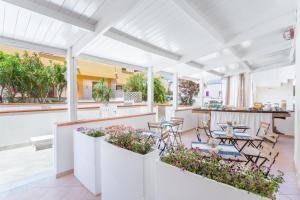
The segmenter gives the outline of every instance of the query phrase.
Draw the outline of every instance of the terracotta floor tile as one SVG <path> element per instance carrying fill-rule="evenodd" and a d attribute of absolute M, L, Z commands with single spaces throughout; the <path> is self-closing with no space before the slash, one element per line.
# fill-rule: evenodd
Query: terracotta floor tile
<path fill-rule="evenodd" d="M 48 178 L 17 188 L 16 188 L 4 193 L 0 193 L 0 200 L 99 200 L 102 198 L 99 196 L 96 197 L 90 193 L 87 189 L 85 189 L 73 175 L 69 175 L 56 180 L 54 177 Z M 285 173 L 285 183 L 281 186 L 280 191 L 279 200 L 300 200 L 300 192 L 299 188 L 298 181 L 295 175 L 295 170 L 293 162 L 293 138 L 284 137 L 280 137 L 278 144 L 278 148 L 281 153 L 280 154 L 277 162 L 274 167 L 274 172 L 278 169 Z M 191 141 L 197 141 L 196 134 L 193 132 L 189 132 L 184 135 L 182 139 L 184 143 L 187 147 L 190 147 Z"/>

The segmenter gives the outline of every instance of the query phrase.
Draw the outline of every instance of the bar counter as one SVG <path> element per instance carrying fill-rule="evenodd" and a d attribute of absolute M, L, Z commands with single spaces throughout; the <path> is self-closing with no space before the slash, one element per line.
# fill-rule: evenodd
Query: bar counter
<path fill-rule="evenodd" d="M 212 130 L 217 129 L 218 129 L 217 124 L 218 123 L 223 123 L 229 121 L 235 121 L 244 125 L 246 125 L 250 127 L 249 133 L 252 135 L 256 135 L 256 133 L 259 127 L 260 122 L 265 122 L 270 123 L 271 129 L 274 133 L 281 133 L 276 130 L 275 122 L 274 124 L 274 119 L 278 118 L 281 119 L 286 119 L 286 117 L 291 117 L 290 112 L 286 111 L 263 111 L 241 110 L 222 110 L 210 109 L 194 108 L 192 111 L 193 113 L 200 114 L 208 115 L 209 123 Z"/>

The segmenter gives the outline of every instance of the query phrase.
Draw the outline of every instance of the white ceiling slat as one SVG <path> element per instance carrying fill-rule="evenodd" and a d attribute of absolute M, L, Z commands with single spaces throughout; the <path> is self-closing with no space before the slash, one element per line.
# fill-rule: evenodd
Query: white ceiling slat
<path fill-rule="evenodd" d="M 139 39 L 143 40 L 156 46 L 181 55 L 186 55 L 201 50 L 205 46 L 209 44 L 214 44 L 215 42 L 205 31 L 204 29 L 197 25 L 196 21 L 193 21 L 170 0 L 155 0 L 157 1 L 143 0 L 139 6 L 117 24 L 114 27 L 119 30 Z"/>
<path fill-rule="evenodd" d="M 72 11 L 77 12 L 75 13 L 79 13 L 79 15 L 83 15 L 82 14 L 88 7 L 92 1 L 93 0 L 80 0 L 73 9 Z"/>
<path fill-rule="evenodd" d="M 18 19 L 14 33 L 14 38 L 22 39 L 23 38 L 25 33 L 31 17 L 31 13 L 23 9 L 20 9 L 20 11 L 19 15 L 20 15 Z"/>
<path fill-rule="evenodd" d="M 136 0 L 124 0 L 120 2 L 116 1 L 105 1 L 100 10 L 97 10 L 97 13 L 100 14 L 96 28 L 95 32 L 91 32 L 89 33 L 75 44 L 73 44 L 73 48 L 72 48 L 74 57 L 75 56 L 77 56 L 83 51 L 99 36 L 100 36 L 111 27 L 116 23 L 123 17 L 135 6 L 138 1 Z"/>
<path fill-rule="evenodd" d="M 97 10 L 100 9 L 101 5 L 103 4 L 105 0 L 93 0 L 89 5 L 84 11 L 82 14 L 82 16 L 87 16 L 85 17 L 92 18 L 94 21 L 93 17 L 93 14 L 96 13 Z M 92 20 L 91 19 L 87 20 L 92 23 Z"/>
<path fill-rule="evenodd" d="M 206 30 L 208 34 L 212 36 L 216 41 L 220 43 L 220 45 L 224 45 L 226 41 L 225 37 L 221 34 L 219 30 L 212 24 L 203 16 L 201 14 L 197 9 L 196 11 L 196 7 L 192 5 L 188 2 L 184 0 L 173 0 L 174 3 L 180 8 L 189 16 L 194 20 L 202 27 Z M 229 48 L 227 50 L 231 52 L 234 57 L 235 58 L 244 66 L 250 71 L 251 71 L 251 67 L 238 56 L 238 55 L 233 49 Z"/>
<path fill-rule="evenodd" d="M 32 41 L 34 41 L 35 35 L 36 37 L 36 32 L 38 31 L 40 24 L 42 20 L 43 19 L 36 14 L 37 13 L 32 13 L 30 17 L 29 23 L 24 36 L 25 40 Z"/>
<path fill-rule="evenodd" d="M 14 35 L 14 30 L 16 22 L 19 9 L 15 9 L 15 7 L 9 6 L 8 7 L 6 3 L 5 7 L 4 24 L 4 28 L 3 35 L 9 37 L 13 37 Z"/>
<path fill-rule="evenodd" d="M 46 33 L 47 34 L 49 29 L 51 28 L 52 24 L 54 21 L 53 19 L 46 17 L 44 17 L 35 35 L 35 37 L 33 41 L 39 43 L 43 43 L 44 39 L 46 37 Z"/>
<path fill-rule="evenodd" d="M 95 25 L 93 24 L 91 24 L 81 19 L 70 16 L 72 15 L 65 14 L 62 12 L 57 11 L 42 5 L 33 2 L 29 0 L 2 0 L 9 3 L 28 10 L 38 13 L 42 15 L 47 16 L 66 23 L 79 27 L 88 31 L 95 31 Z"/>
<path fill-rule="evenodd" d="M 53 40 L 53 39 L 56 35 L 60 29 L 62 25 L 62 23 L 58 21 L 55 20 L 52 24 L 51 28 L 48 31 L 43 41 L 44 42 L 47 44 L 51 43 Z M 56 44 L 63 47 L 65 45 L 63 44 Z"/>
<path fill-rule="evenodd" d="M 3 35 L 4 27 L 5 12 L 5 6 L 3 2 L 1 0 L 0 2 L 0 35 Z"/>

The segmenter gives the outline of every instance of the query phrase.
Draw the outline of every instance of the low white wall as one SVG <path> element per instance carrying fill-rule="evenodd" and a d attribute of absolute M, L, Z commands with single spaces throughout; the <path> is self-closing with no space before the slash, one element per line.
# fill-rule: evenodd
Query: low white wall
<path fill-rule="evenodd" d="M 0 111 L 11 110 L 19 110 L 36 109 L 43 109 L 60 108 L 67 108 L 67 104 L 65 103 L 48 103 L 44 104 L 32 103 L 13 103 L 9 104 L 0 104 Z M 91 107 L 100 106 L 100 104 L 98 103 L 78 103 L 78 107 Z"/>
<path fill-rule="evenodd" d="M 187 131 L 196 128 L 198 125 L 198 118 L 197 114 L 193 113 L 192 112 L 192 108 L 182 108 L 184 109 L 179 109 L 175 111 L 175 117 L 180 117 L 184 118 L 183 129 L 183 131 Z"/>
<path fill-rule="evenodd" d="M 84 120 L 76 122 L 63 123 L 54 125 L 53 132 L 54 136 L 55 162 L 56 175 L 59 176 L 73 169 L 74 165 L 73 160 L 73 130 L 79 127 L 105 127 L 113 125 L 120 125 L 125 124 L 123 125 L 131 126 L 137 128 L 148 128 L 147 122 L 154 122 L 156 117 L 156 113 L 145 113 L 147 114 L 134 115 L 122 116 L 118 117 L 101 119 L 89 120 Z"/>
<path fill-rule="evenodd" d="M 25 143 L 29 143 L 31 137 L 52 134 L 52 128 L 54 123 L 60 122 L 67 121 L 67 110 L 55 110 L 53 111 L 43 111 L 17 112 L 0 114 L 0 149 L 7 146 L 24 144 Z M 147 112 L 147 106 L 118 106 L 117 114 L 118 116 L 127 115 L 139 114 Z M 91 109 L 78 109 L 78 119 L 92 119 L 99 118 L 99 109 L 95 108 Z"/>

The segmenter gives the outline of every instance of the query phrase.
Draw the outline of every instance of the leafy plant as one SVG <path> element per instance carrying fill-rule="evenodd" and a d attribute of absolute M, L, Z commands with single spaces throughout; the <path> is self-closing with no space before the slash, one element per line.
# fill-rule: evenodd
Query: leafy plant
<path fill-rule="evenodd" d="M 179 96 L 181 100 L 181 104 L 184 105 L 192 105 L 193 101 L 193 97 L 197 95 L 198 95 L 199 91 L 199 84 L 196 83 L 192 81 L 188 80 L 179 80 Z"/>
<path fill-rule="evenodd" d="M 92 137 L 101 137 L 105 135 L 104 130 L 103 132 L 102 128 L 95 128 L 79 127 L 81 128 L 77 128 L 77 131 Z"/>
<path fill-rule="evenodd" d="M 125 149 L 144 155 L 152 151 L 152 148 L 154 144 L 152 140 L 150 140 L 146 137 L 145 136 L 137 135 L 135 131 L 132 127 L 120 126 L 114 126 L 106 128 L 106 133 L 107 133 L 109 137 L 107 140 L 110 143 Z"/>
<path fill-rule="evenodd" d="M 63 66 L 59 64 L 51 62 L 52 71 L 53 79 L 53 85 L 56 89 L 58 93 L 58 99 L 60 102 L 62 94 L 62 93 L 67 86 L 67 82 L 64 75 L 65 75 L 67 68 L 66 69 L 66 64 L 65 62 Z"/>
<path fill-rule="evenodd" d="M 64 74 L 66 70 L 66 67 L 56 63 L 53 63 L 49 66 L 44 66 L 40 58 L 36 53 L 30 54 L 26 50 L 22 56 L 20 56 L 17 54 L 7 54 L 0 51 L 0 98 L 1 102 L 4 97 L 10 102 L 14 102 L 17 101 L 16 94 L 20 94 L 22 102 L 29 101 L 33 98 L 34 103 L 37 99 L 38 102 L 46 102 L 46 98 L 48 97 L 50 92 L 53 88 L 57 88 L 60 97 L 62 92 L 66 87 L 66 81 L 64 78 Z"/>
<path fill-rule="evenodd" d="M 282 171 L 278 176 L 271 175 L 267 176 L 260 170 L 252 168 L 247 168 L 244 166 L 237 164 L 233 165 L 232 163 L 224 161 L 216 155 L 208 158 L 201 155 L 201 153 L 197 150 L 188 150 L 181 147 L 173 151 L 170 151 L 167 155 L 161 158 L 162 161 L 169 164 L 177 167 L 208 178 L 212 179 L 216 181 L 236 187 L 236 188 L 245 190 L 259 195 L 267 198 L 276 199 L 275 195 L 279 188 L 279 186 L 283 181 L 283 175 Z"/>
<path fill-rule="evenodd" d="M 142 98 L 145 102 L 147 99 L 147 80 L 145 76 L 141 73 L 136 73 L 129 78 L 124 86 L 124 90 L 127 92 L 141 92 L 142 94 Z"/>
<path fill-rule="evenodd" d="M 147 99 L 147 78 L 142 73 L 138 73 L 133 75 L 127 80 L 127 81 L 124 87 L 125 91 L 132 92 L 141 92 L 142 94 L 142 98 L 145 102 Z M 154 79 L 154 102 L 157 103 L 165 103 L 166 101 L 166 90 L 162 83 L 160 78 L 156 77 Z"/>
<path fill-rule="evenodd" d="M 108 103 L 112 95 L 112 90 L 106 86 L 104 80 L 99 80 L 99 82 L 94 85 L 93 88 L 93 95 L 92 93 L 93 98 L 96 102 L 107 103 Z"/>

